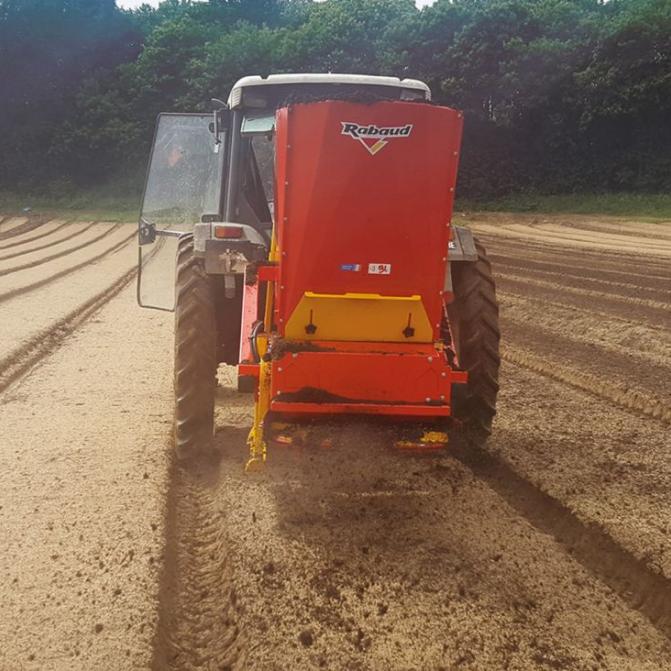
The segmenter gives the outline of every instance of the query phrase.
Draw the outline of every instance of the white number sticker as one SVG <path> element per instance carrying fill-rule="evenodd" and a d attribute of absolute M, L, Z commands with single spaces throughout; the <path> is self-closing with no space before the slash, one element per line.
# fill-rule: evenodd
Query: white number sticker
<path fill-rule="evenodd" d="M 389 275 L 391 272 L 391 264 L 381 263 L 372 263 L 368 265 L 368 274 Z"/>

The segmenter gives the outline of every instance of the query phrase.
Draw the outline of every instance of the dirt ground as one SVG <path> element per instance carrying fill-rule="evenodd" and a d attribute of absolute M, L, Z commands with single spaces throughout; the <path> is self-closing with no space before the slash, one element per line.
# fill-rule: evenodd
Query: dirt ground
<path fill-rule="evenodd" d="M 671 223 L 648 223 L 609 217 L 466 214 L 456 218 L 476 230 L 494 264 L 501 310 L 503 358 L 500 403 L 494 433 L 483 453 L 455 444 L 440 456 L 414 457 L 391 452 L 392 429 L 358 421 L 337 429 L 332 449 L 275 449 L 263 474 L 244 476 L 245 440 L 251 419 L 251 399 L 235 392 L 235 369 L 220 369 L 215 458 L 185 469 L 170 460 L 172 315 L 136 308 L 132 281 L 136 251 L 132 226 L 30 217 L 0 219 L 0 661 L 0 669 L 450 669 L 671 669 Z"/>

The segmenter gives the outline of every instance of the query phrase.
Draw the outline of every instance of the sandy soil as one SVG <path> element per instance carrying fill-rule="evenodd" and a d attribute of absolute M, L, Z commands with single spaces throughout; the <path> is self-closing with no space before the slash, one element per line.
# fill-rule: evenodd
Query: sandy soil
<path fill-rule="evenodd" d="M 92 222 L 68 224 L 62 228 L 57 229 L 40 240 L 40 244 L 31 243 L 20 247 L 7 250 L 0 250 L 0 275 L 5 275 L 23 268 L 38 266 L 58 257 L 71 254 L 109 235 L 118 225 L 114 224 L 105 225 Z"/>
<path fill-rule="evenodd" d="M 663 258 L 671 257 L 671 238 L 668 234 L 668 223 L 654 224 L 647 224 L 625 219 L 609 218 L 620 230 L 615 233 L 613 226 L 603 232 L 593 228 L 598 227 L 603 218 L 581 215 L 561 215 L 557 216 L 492 213 L 480 215 L 475 218 L 466 214 L 465 220 L 476 224 L 477 230 L 486 235 L 490 235 L 522 241 L 528 241 L 565 246 L 569 248 L 602 250 L 620 254 L 632 255 L 636 257 L 640 255 L 651 255 Z M 652 231 L 653 238 L 647 236 L 643 237 L 636 234 L 635 229 L 640 226 L 648 233 Z M 655 225 L 661 235 L 655 232 Z"/>
<path fill-rule="evenodd" d="M 170 349 L 154 347 L 156 332 L 170 332 L 170 319 L 159 313 L 140 316 L 128 288 L 19 385 L 12 386 L 0 397 L 0 517 L 0 566 L 3 612 L 0 622 L 0 669 L 29 669 L 146 668 L 150 662 L 157 615 L 158 582 L 163 548 L 163 509 L 167 486 L 167 439 L 171 425 Z M 142 371 L 142 375 L 129 375 L 129 370 Z"/>
<path fill-rule="evenodd" d="M 42 237 L 45 242 L 51 239 L 56 239 L 58 231 L 66 226 L 71 226 L 68 221 L 61 219 L 50 219 L 26 233 L 15 234 L 10 237 L 0 239 L 0 257 L 4 258 L 7 255 L 15 251 L 25 253 L 31 247 L 22 247 L 26 244 Z"/>
<path fill-rule="evenodd" d="M 15 299 L 0 304 L 3 316 L 0 322 L 0 361 L 9 356 L 25 342 L 48 332 L 53 325 L 70 313 L 77 310 L 86 300 L 102 291 L 119 278 L 137 265 L 137 245 L 132 239 L 117 249 L 113 240 L 109 240 L 107 248 L 108 253 L 71 274 L 60 277 L 25 292 Z M 23 283 L 19 288 L 33 285 L 35 281 L 51 274 L 51 264 L 46 264 L 23 278 Z M 84 258 L 90 259 L 98 254 L 97 247 L 92 244 Z M 81 259 L 70 258 L 70 266 L 65 265 L 65 270 L 76 264 L 81 263 Z M 0 259 L 0 270 L 4 266 Z"/>
<path fill-rule="evenodd" d="M 88 245 L 77 249 L 81 243 L 76 244 L 72 240 L 72 251 L 53 252 L 53 259 L 49 249 L 34 253 L 37 258 L 28 260 L 13 259 L 2 262 L 0 269 L 0 304 L 13 297 L 34 289 L 58 278 L 90 266 L 93 261 L 99 260 L 125 245 L 131 240 L 136 231 L 135 227 L 128 225 L 101 225 L 99 229 L 93 229 Z"/>
<path fill-rule="evenodd" d="M 671 234 L 669 225 L 645 225 L 645 241 L 638 236 L 636 222 L 609 220 L 620 236 L 616 241 L 593 220 L 536 222 L 502 216 L 470 221 L 503 267 L 499 279 L 505 349 L 500 416 L 489 449 L 494 467 L 483 467 L 456 451 L 438 460 L 409 459 L 387 451 L 392 438 L 363 425 L 339 431 L 339 445 L 331 451 L 274 452 L 266 474 L 257 478 L 241 475 L 251 404 L 234 392 L 234 372 L 222 369 L 218 413 L 220 462 L 177 476 L 192 502 L 174 528 L 183 545 L 175 548 L 176 576 L 197 556 L 204 581 L 225 605 L 228 636 L 196 635 L 177 618 L 167 618 L 165 661 L 173 659 L 173 668 L 197 668 L 203 659 L 239 668 L 428 669 L 456 668 L 661 669 L 669 666 L 668 576 L 669 564 L 669 409 L 670 386 L 669 293 L 671 275 L 663 243 Z M 193 601 L 196 586 L 172 583 L 182 597 L 166 601 L 166 607 L 181 606 L 195 622 L 213 610 Z M 215 569 L 205 558 L 210 548 L 226 548 L 226 559 Z M 184 552 L 189 534 L 209 540 L 196 551 Z"/>
<path fill-rule="evenodd" d="M 387 448 L 392 437 L 365 427 L 351 427 L 340 435 L 340 446 L 332 451 L 276 455 L 265 475 L 253 481 L 240 473 L 245 454 L 244 429 L 223 425 L 219 437 L 224 456 L 218 481 L 210 487 L 223 512 L 238 601 L 242 604 L 238 625 L 246 641 L 239 668 L 417 669 L 500 668 L 628 669 L 660 668 L 671 663 L 668 641 L 577 562 L 554 539 L 536 529 L 455 458 L 419 459 L 391 453 Z"/>
<path fill-rule="evenodd" d="M 530 262 L 524 238 L 511 243 L 508 222 L 521 217 L 497 215 L 503 225 L 500 233 L 492 234 L 490 223 L 471 222 L 488 246 L 496 271 L 506 360 L 497 428 L 489 447 L 514 465 L 515 469 L 556 497 L 583 518 L 604 527 L 613 538 L 667 576 L 671 576 L 671 319 L 671 264 L 658 258 L 658 252 L 616 261 L 608 254 L 590 255 L 577 252 L 569 239 L 565 248 L 571 265 L 567 279 L 554 264 L 561 263 L 555 247 L 535 248 Z M 565 229 L 571 234 L 580 227 L 580 248 L 588 238 L 596 250 L 613 229 L 634 242 L 626 247 L 639 248 L 639 226 L 648 240 L 664 251 L 664 241 L 671 239 L 671 223 L 642 224 L 623 220 L 597 221 L 578 217 Z M 594 287 L 600 282 L 603 299 L 585 300 L 572 283 L 579 276 L 582 287 Z M 554 287 L 545 274 L 543 286 L 537 282 L 549 266 L 554 270 Z M 526 281 L 510 280 L 508 267 L 512 264 Z M 523 222 L 519 226 L 545 231 L 544 224 Z M 660 309 L 639 302 L 652 298 Z"/>
<path fill-rule="evenodd" d="M 671 669 L 671 322 L 671 225 L 611 218 L 490 215 L 462 217 L 485 242 L 496 268 L 504 346 L 500 404 L 495 430 L 484 454 L 456 445 L 439 457 L 421 458 L 392 453 L 392 430 L 357 422 L 333 431 L 333 449 L 274 449 L 264 474 L 244 476 L 245 439 L 251 420 L 251 398 L 235 392 L 235 370 L 222 366 L 218 393 L 216 458 L 187 468 L 170 467 L 172 316 L 136 308 L 130 280 L 136 253 L 130 227 L 24 221 L 0 238 L 0 576 L 0 669 L 500 669 Z"/>
<path fill-rule="evenodd" d="M 0 234 L 8 234 L 24 224 L 28 221 L 28 217 L 5 217 L 0 222 Z"/>
<path fill-rule="evenodd" d="M 91 226 L 54 221 L 0 241 L 0 271 L 40 260 L 34 268 L 9 273 L 0 279 L 23 292 L 0 303 L 0 369 L 28 343 L 37 344 L 36 356 L 27 361 L 35 367 L 0 394 L 0 593 L 3 606 L 0 621 L 0 669 L 35 669 L 148 668 L 153 657 L 168 481 L 168 440 L 172 418 L 170 346 L 156 347 L 156 339 L 171 338 L 171 315 L 141 311 L 134 303 L 134 286 L 128 287 L 67 338 L 70 323 L 92 299 L 119 283 L 136 262 L 136 247 L 132 241 L 118 246 L 132 231 L 132 227 Z M 50 356 L 40 358 L 39 346 L 52 338 Z M 60 273 L 61 277 L 32 288 L 35 283 Z M 138 376 L 129 375 L 129 370 L 142 371 Z M 69 250 L 88 242 L 81 250 Z M 41 250 L 47 240 L 54 244 Z"/>

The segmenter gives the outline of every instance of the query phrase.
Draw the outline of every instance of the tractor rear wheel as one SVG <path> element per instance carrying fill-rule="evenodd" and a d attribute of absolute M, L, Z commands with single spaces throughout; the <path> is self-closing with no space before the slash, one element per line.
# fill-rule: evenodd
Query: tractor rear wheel
<path fill-rule="evenodd" d="M 206 274 L 201 261 L 193 255 L 193 239 L 189 237 L 180 240 L 177 259 L 175 326 L 175 358 L 174 375 L 175 409 L 174 431 L 177 459 L 184 460 L 206 451 L 210 446 L 214 431 L 214 410 L 217 364 L 215 301 L 212 279 Z"/>
<path fill-rule="evenodd" d="M 456 262 L 451 265 L 454 300 L 448 307 L 449 329 L 452 341 L 451 346 L 460 369 L 468 372 L 468 384 L 453 386 L 453 416 L 460 421 L 467 440 L 477 445 L 483 444 L 491 432 L 493 419 L 495 415 L 500 361 L 499 348 L 500 335 L 498 319 L 498 307 L 491 267 L 484 247 L 474 238 L 478 259 L 474 262 Z"/>

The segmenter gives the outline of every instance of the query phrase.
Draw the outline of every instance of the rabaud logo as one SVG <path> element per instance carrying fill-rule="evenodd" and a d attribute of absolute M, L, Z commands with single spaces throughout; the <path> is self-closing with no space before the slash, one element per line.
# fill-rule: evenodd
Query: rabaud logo
<path fill-rule="evenodd" d="M 409 124 L 401 126 L 378 126 L 374 124 L 362 125 L 352 122 L 341 122 L 342 129 L 341 134 L 346 135 L 360 142 L 371 155 L 375 155 L 389 143 L 393 139 L 405 138 L 409 137 L 413 129 L 413 125 Z"/>

